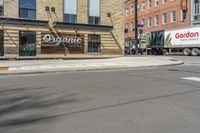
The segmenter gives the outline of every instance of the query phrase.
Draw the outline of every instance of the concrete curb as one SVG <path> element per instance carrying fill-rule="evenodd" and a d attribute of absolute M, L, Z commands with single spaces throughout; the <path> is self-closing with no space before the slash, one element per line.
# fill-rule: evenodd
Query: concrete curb
<path fill-rule="evenodd" d="M 6 67 L 6 68 L 4 67 L 5 68 L 4 71 L 2 71 L 1 70 L 1 68 L 0 68 L 0 76 L 18 75 L 22 75 L 35 74 L 41 74 L 52 73 L 69 72 L 84 72 L 101 71 L 118 70 L 131 70 L 136 69 L 153 68 L 159 67 L 172 66 L 181 65 L 185 63 L 182 61 L 180 61 L 176 63 L 163 64 L 159 65 L 140 66 L 132 67 L 123 67 L 125 66 L 117 67 L 105 67 L 101 68 L 103 67 L 97 68 L 85 68 L 69 69 L 63 69 L 51 70 L 43 71 L 45 70 L 31 71 L 26 71 L 12 72 L 8 72 L 8 69 L 10 68 Z M 2 72 L 4 72 L 2 74 L 1 72 Z M 3 70 L 3 69 L 2 67 L 2 70 Z"/>
<path fill-rule="evenodd" d="M 0 67 L 0 72 L 8 71 L 9 67 Z"/>

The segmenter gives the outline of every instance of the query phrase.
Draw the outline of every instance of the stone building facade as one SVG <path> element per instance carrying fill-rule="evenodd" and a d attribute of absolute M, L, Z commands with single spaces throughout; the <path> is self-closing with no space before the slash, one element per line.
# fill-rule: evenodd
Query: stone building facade
<path fill-rule="evenodd" d="M 124 3 L 120 0 L 0 0 L 0 57 L 12 58 L 27 57 L 32 56 L 36 57 L 48 55 L 52 57 L 56 54 L 62 56 L 68 54 L 123 54 L 124 42 Z M 96 16 L 95 13 L 100 15 Z M 98 3 L 100 5 L 94 5 Z"/>
<path fill-rule="evenodd" d="M 138 0 L 138 17 L 139 29 L 143 29 L 143 35 L 147 34 L 148 33 L 154 33 L 159 32 L 170 29 L 183 28 L 190 26 L 191 22 L 191 1 L 189 0 Z M 134 0 L 127 0 L 125 3 L 125 13 L 126 15 L 125 20 L 125 24 L 126 30 L 125 37 L 126 43 L 125 41 L 126 46 L 130 46 L 134 45 L 133 41 L 135 37 L 134 32 L 135 34 L 134 27 L 134 20 L 135 20 L 134 16 L 135 10 L 134 11 L 135 4 Z M 186 3 L 185 7 L 183 7 L 183 2 L 187 2 Z"/>

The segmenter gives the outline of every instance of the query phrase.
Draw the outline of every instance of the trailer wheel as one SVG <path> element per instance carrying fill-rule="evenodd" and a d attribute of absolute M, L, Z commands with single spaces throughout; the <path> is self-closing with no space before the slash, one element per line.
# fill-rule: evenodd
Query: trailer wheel
<path fill-rule="evenodd" d="M 191 50 L 189 48 L 185 48 L 183 51 L 183 53 L 185 56 L 189 56 L 191 54 Z"/>
<path fill-rule="evenodd" d="M 200 54 L 200 50 L 197 48 L 193 48 L 192 50 L 192 54 L 191 52 L 192 56 L 198 56 Z"/>

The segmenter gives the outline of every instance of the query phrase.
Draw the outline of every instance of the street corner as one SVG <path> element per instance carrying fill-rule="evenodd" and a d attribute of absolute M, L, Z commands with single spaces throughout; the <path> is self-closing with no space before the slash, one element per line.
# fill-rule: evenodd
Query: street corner
<path fill-rule="evenodd" d="M 171 61 L 171 62 L 177 64 L 175 65 L 180 65 L 184 64 L 184 61 L 178 59 L 174 57 L 168 59 Z"/>

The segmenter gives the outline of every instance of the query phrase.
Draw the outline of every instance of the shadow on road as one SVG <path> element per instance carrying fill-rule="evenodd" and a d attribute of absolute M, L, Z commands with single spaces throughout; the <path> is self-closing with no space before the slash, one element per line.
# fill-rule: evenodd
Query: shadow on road
<path fill-rule="evenodd" d="M 78 94 L 72 93 L 74 94 L 66 94 L 66 92 L 61 92 L 57 91 L 51 92 L 48 91 L 48 87 L 40 87 L 36 88 L 26 87 L 22 87 L 20 88 L 13 88 L 5 89 L 0 91 L 0 128 L 11 126 L 17 126 L 35 123 L 44 122 L 41 120 L 45 120 L 49 119 L 54 118 L 54 115 L 57 115 L 56 112 L 57 107 L 60 106 L 67 104 L 76 102 L 78 100 L 77 97 Z M 9 87 L 4 87 L 7 88 Z"/>

